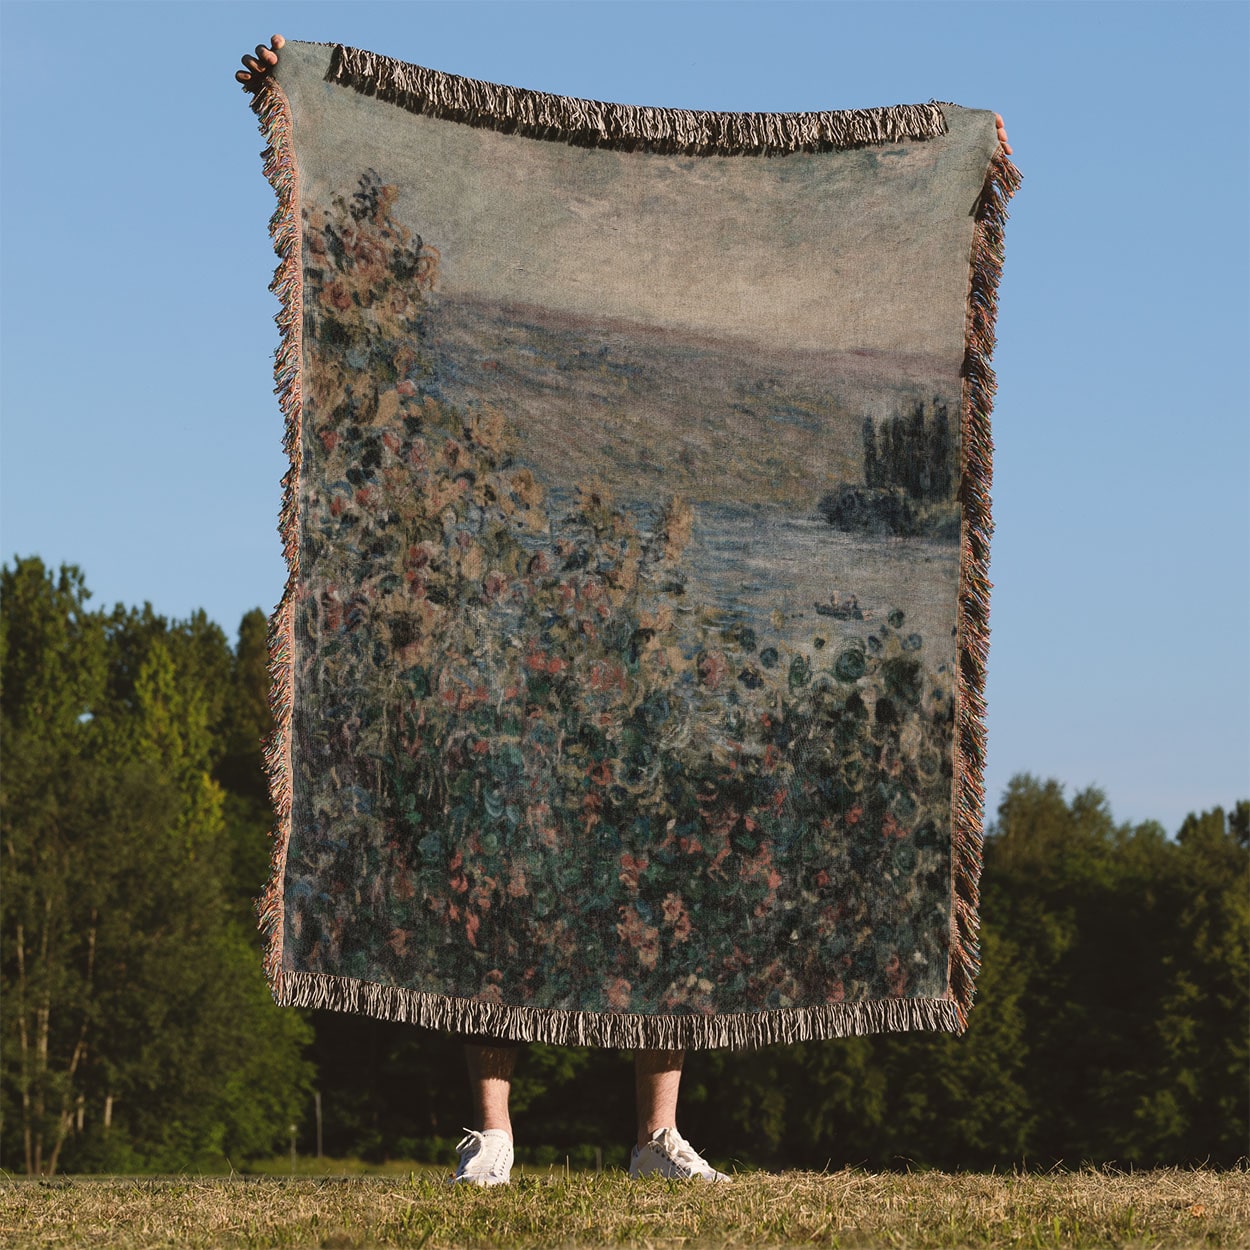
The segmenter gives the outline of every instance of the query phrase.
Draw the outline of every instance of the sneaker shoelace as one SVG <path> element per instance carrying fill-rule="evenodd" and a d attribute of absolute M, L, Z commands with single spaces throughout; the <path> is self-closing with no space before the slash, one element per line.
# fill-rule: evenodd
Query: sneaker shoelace
<path fill-rule="evenodd" d="M 684 1170 L 687 1176 L 691 1176 L 696 1172 L 711 1171 L 710 1165 L 676 1129 L 667 1131 L 657 1143 L 661 1148 L 676 1165 Z"/>
<path fill-rule="evenodd" d="M 456 1147 L 461 1154 L 460 1170 L 463 1170 L 470 1160 L 479 1161 L 490 1175 L 501 1175 L 500 1160 L 507 1144 L 506 1136 L 496 1135 L 487 1140 L 484 1133 L 464 1128 L 465 1135 Z"/>

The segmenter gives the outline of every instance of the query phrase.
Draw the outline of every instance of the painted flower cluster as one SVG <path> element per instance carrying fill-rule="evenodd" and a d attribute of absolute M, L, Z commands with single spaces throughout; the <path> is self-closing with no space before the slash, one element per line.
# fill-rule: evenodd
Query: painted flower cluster
<path fill-rule="evenodd" d="M 561 504 L 525 461 L 524 430 L 496 406 L 456 406 L 443 400 L 429 345 L 438 322 L 438 251 L 394 220 L 396 191 L 368 173 L 355 194 L 305 214 L 305 339 L 315 343 L 305 384 L 294 762 L 299 778 L 287 877 L 287 947 L 300 968 L 504 1004 L 597 1011 L 706 1014 L 946 992 L 949 919 L 952 674 L 924 666 L 924 643 L 897 611 L 849 641 L 818 638 L 804 651 L 745 626 L 692 628 L 675 592 L 696 513 L 675 496 L 645 525 L 591 472 Z"/>

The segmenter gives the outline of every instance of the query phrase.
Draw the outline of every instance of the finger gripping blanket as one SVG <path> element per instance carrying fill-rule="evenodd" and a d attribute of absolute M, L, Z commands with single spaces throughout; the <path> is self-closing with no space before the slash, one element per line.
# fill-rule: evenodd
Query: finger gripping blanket
<path fill-rule="evenodd" d="M 292 42 L 254 102 L 267 136 L 282 339 L 276 367 L 290 461 L 280 522 L 290 576 L 270 629 L 274 731 L 267 759 L 279 824 L 261 918 L 275 999 L 502 1037 L 629 1047 L 715 1047 L 917 1028 L 963 1030 L 975 980 L 988 589 L 991 353 L 1005 205 L 1019 177 L 998 146 L 993 113 L 941 104 L 811 114 L 719 114 L 568 99 L 455 77 L 348 48 Z"/>

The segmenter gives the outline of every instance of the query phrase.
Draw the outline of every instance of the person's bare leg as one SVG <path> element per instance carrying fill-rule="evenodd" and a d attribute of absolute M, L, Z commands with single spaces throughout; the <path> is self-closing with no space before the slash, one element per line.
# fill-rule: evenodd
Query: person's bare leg
<path fill-rule="evenodd" d="M 517 1052 L 516 1047 L 495 1047 L 466 1043 L 464 1047 L 477 1127 L 482 1132 L 493 1129 L 503 1129 L 512 1138 L 512 1129 L 509 1113 L 509 1095 Z"/>
<path fill-rule="evenodd" d="M 638 1146 L 645 1146 L 658 1129 L 677 1126 L 677 1105 L 684 1055 L 683 1050 L 640 1050 L 635 1053 L 635 1072 Z"/>

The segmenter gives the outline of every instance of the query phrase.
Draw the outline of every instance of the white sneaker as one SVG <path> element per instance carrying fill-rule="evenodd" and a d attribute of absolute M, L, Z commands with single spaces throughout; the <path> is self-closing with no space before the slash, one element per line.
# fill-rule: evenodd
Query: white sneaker
<path fill-rule="evenodd" d="M 504 1185 L 510 1183 L 510 1171 L 514 1158 L 513 1140 L 505 1130 L 493 1129 L 482 1132 L 465 1129 L 466 1136 L 458 1143 L 459 1161 L 452 1183 L 464 1182 L 480 1186 Z"/>
<path fill-rule="evenodd" d="M 654 1175 L 672 1178 L 729 1181 L 731 1177 L 712 1168 L 679 1133 L 675 1127 L 658 1129 L 648 1143 L 641 1148 L 635 1145 L 632 1151 L 629 1172 L 631 1178 Z"/>

